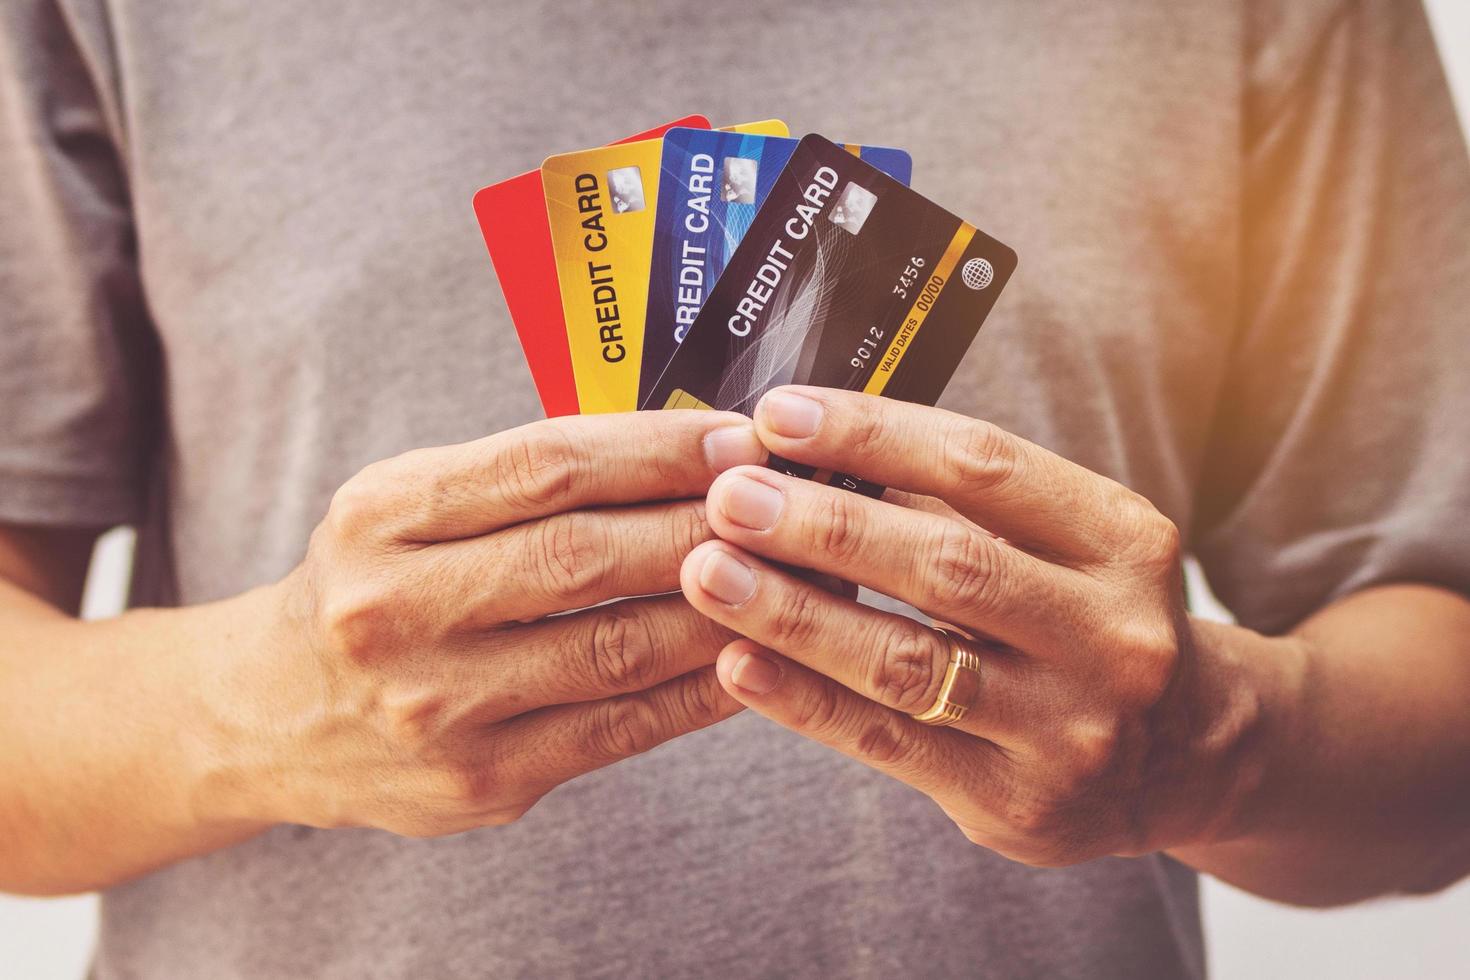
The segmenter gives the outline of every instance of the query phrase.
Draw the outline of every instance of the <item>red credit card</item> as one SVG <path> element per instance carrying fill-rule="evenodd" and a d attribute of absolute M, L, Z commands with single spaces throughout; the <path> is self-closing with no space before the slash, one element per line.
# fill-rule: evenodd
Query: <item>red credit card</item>
<path fill-rule="evenodd" d="M 577 414 L 579 409 L 540 168 L 485 187 L 474 195 L 473 206 L 515 328 L 547 417 Z M 657 138 L 673 127 L 710 129 L 708 118 L 694 114 L 618 141 L 622 143 Z"/>

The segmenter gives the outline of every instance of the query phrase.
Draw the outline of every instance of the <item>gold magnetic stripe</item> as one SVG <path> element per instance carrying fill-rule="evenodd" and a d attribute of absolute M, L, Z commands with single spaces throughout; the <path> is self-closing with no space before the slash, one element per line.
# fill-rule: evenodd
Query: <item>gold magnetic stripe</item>
<path fill-rule="evenodd" d="M 911 342 L 935 304 L 955 267 L 976 233 L 976 227 L 962 222 L 919 294 L 921 298 L 927 294 L 931 285 L 938 282 L 926 309 L 920 309 L 916 300 L 909 313 L 862 390 L 868 394 L 881 394 L 888 383 Z"/>
<path fill-rule="evenodd" d="M 687 409 L 714 410 L 714 406 L 704 402 L 681 388 L 676 388 L 670 395 L 663 406 L 664 410 L 673 409 Z"/>

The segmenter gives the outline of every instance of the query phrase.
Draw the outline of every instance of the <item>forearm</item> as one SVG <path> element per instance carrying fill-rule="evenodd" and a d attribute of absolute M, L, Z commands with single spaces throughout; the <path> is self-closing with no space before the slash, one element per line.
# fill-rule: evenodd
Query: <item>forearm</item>
<path fill-rule="evenodd" d="M 1309 905 L 1339 904 L 1384 894 L 1434 890 L 1470 872 L 1470 727 L 1465 724 L 1465 704 L 1470 701 L 1470 602 L 1432 587 L 1396 586 L 1370 590 L 1337 603 L 1306 622 L 1289 637 L 1270 639 L 1233 627 L 1199 626 L 1201 686 L 1219 688 L 1206 701 L 1218 707 L 1215 744 L 1201 769 L 1216 785 L 1202 797 L 1219 800 L 1221 821 L 1208 829 L 1203 840 L 1171 852 L 1186 863 L 1267 898 Z"/>
<path fill-rule="evenodd" d="M 203 703 L 220 645 L 241 642 L 253 598 L 178 610 L 140 610 L 100 622 L 81 623 L 13 585 L 0 581 L 0 890 L 55 895 L 104 887 L 181 859 L 222 847 L 258 833 L 265 824 L 233 813 L 212 785 L 211 707 Z"/>

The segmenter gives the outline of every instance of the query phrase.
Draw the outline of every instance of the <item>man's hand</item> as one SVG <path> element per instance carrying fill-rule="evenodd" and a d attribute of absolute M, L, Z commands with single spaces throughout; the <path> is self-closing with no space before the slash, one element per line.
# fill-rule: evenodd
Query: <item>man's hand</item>
<path fill-rule="evenodd" d="M 741 707 L 722 692 L 710 665 L 729 634 L 692 610 L 677 592 L 679 563 L 709 532 L 700 498 L 721 468 L 763 457 L 747 418 L 713 413 L 670 412 L 543 421 L 465 445 L 415 451 L 368 467 L 339 489 L 298 570 L 256 599 L 269 625 L 267 653 L 226 659 L 208 687 L 214 735 L 203 758 L 210 784 L 240 817 L 323 826 L 365 825 L 412 835 L 437 835 L 514 820 L 557 784 L 733 714 Z"/>
<path fill-rule="evenodd" d="M 0 528 L 0 889 L 49 894 L 104 888 L 175 861 L 241 842 L 275 823 L 377 827 L 412 835 L 435 835 L 514 820 L 559 783 L 725 717 L 741 708 L 721 691 L 710 664 L 730 635 L 691 608 L 676 591 L 680 562 L 708 533 L 702 497 L 718 471 L 765 457 L 748 418 L 720 413 L 660 412 L 543 421 L 465 445 L 415 451 L 367 468 L 338 491 L 299 568 L 278 583 L 219 601 L 175 609 L 137 609 L 107 620 L 79 622 L 62 611 L 78 592 L 90 532 L 60 553 L 65 535 Z"/>
<path fill-rule="evenodd" d="M 901 490 L 880 501 L 753 467 L 734 469 L 716 480 L 709 494 L 709 522 L 722 540 L 697 547 L 684 564 L 682 586 L 692 605 L 747 638 L 731 644 L 718 659 L 719 677 L 733 697 L 780 723 L 853 756 L 931 795 L 971 840 L 1031 865 L 1063 865 L 1111 854 L 1139 854 L 1208 837 L 1254 774 L 1235 757 L 1258 718 L 1250 689 L 1217 686 L 1196 659 L 1195 628 L 1185 610 L 1179 532 L 1139 495 L 984 422 L 896 401 L 822 389 L 783 389 L 765 397 L 757 414 L 757 432 L 773 454 L 820 468 L 846 471 Z M 815 588 L 779 567 L 786 564 L 820 570 L 902 599 L 973 637 L 981 656 L 981 690 L 972 711 L 953 728 L 931 728 L 908 717 L 934 705 L 951 651 L 945 636 L 921 624 Z M 1293 664 L 1292 641 L 1282 640 L 1282 664 Z"/>

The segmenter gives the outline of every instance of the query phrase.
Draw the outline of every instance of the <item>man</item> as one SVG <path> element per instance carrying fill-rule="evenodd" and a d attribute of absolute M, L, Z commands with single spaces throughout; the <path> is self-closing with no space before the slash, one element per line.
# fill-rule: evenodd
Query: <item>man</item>
<path fill-rule="evenodd" d="M 851 975 L 1188 976 L 1203 972 L 1194 868 L 1284 901 L 1325 904 L 1444 886 L 1470 864 L 1470 603 L 1470 418 L 1461 399 L 1470 360 L 1470 170 L 1421 10 L 1407 3 L 1340 2 L 913 5 L 557 5 L 24 0 L 4 6 L 0 230 L 3 585 L 0 615 L 0 886 L 34 894 L 105 889 L 97 976 Z M 1016 246 L 1023 266 L 949 390 L 948 412 L 805 388 L 773 392 L 755 417 L 675 412 L 534 422 L 533 397 L 467 210 L 476 185 L 689 110 L 726 122 L 783 114 L 795 130 L 908 146 L 920 189 Z M 132 613 L 94 624 L 70 618 L 96 531 L 124 521 L 141 526 Z M 794 482 L 758 467 L 768 451 L 896 487 L 882 502 Z M 791 577 L 791 564 L 857 581 L 950 623 L 945 633 Z M 1192 550 L 1242 626 L 1209 626 L 1187 615 L 1178 568 Z"/>

